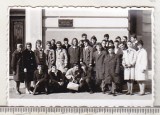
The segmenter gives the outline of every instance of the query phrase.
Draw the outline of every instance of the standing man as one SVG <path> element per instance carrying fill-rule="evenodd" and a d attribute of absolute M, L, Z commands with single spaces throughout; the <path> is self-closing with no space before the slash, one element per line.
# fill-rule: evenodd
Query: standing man
<path fill-rule="evenodd" d="M 43 65 L 44 67 L 45 72 L 47 70 L 46 63 L 46 59 L 44 51 L 42 47 L 42 41 L 41 40 L 37 40 L 36 43 L 36 47 L 34 51 L 36 59 L 36 63 L 39 64 Z"/>
<path fill-rule="evenodd" d="M 118 35 L 115 39 L 116 42 L 117 40 L 120 44 L 121 40 L 121 37 L 119 36 Z"/>
<path fill-rule="evenodd" d="M 11 65 L 13 70 L 14 81 L 16 82 L 16 92 L 17 94 L 21 94 L 21 92 L 19 88 L 20 86 L 20 82 L 22 82 L 23 84 L 24 80 L 24 73 L 22 59 L 22 44 L 17 44 L 17 49 L 13 52 L 12 57 Z"/>
<path fill-rule="evenodd" d="M 114 47 L 112 46 L 108 48 L 108 50 L 109 54 L 105 57 L 104 61 L 103 74 L 105 78 L 103 79 L 105 79 L 105 83 L 108 87 L 110 91 L 109 95 L 110 94 L 113 94 L 113 96 L 116 96 L 115 92 L 116 90 L 116 84 L 119 83 L 119 76 L 118 78 L 119 70 L 119 60 L 118 56 L 114 53 Z"/>
<path fill-rule="evenodd" d="M 108 45 L 108 47 L 110 47 L 114 46 L 114 44 L 113 40 L 109 40 Z"/>
<path fill-rule="evenodd" d="M 96 50 L 96 46 L 97 38 L 94 36 L 92 36 L 91 39 L 91 47 L 93 48 L 93 52 L 97 51 Z"/>
<path fill-rule="evenodd" d="M 83 53 L 83 61 L 86 65 L 87 67 L 91 67 L 92 65 L 92 59 L 93 53 L 93 49 L 90 45 L 89 47 L 89 41 L 88 40 L 84 40 L 84 44 Z"/>
<path fill-rule="evenodd" d="M 107 52 L 105 53 L 108 53 L 108 47 L 105 45 L 107 44 L 106 40 L 102 40 L 102 44 L 101 42 L 102 46 L 102 50 Z"/>
<path fill-rule="evenodd" d="M 89 40 L 87 38 L 87 34 L 85 33 L 83 33 L 82 36 L 82 40 Z"/>
<path fill-rule="evenodd" d="M 123 51 L 119 46 L 120 42 L 117 40 L 115 40 L 114 43 L 115 48 L 114 49 L 114 53 L 118 56 L 120 64 L 120 68 L 119 75 L 120 81 L 118 85 L 117 83 L 117 92 L 122 93 L 122 89 L 124 80 L 124 68 L 122 64 Z"/>
<path fill-rule="evenodd" d="M 66 72 L 66 71 L 68 63 L 68 56 L 66 50 L 62 48 L 62 45 L 60 41 L 57 41 L 56 46 L 57 46 L 56 53 L 56 65 L 58 70 L 60 70 L 64 75 Z"/>
<path fill-rule="evenodd" d="M 49 41 L 47 41 L 46 46 L 46 48 L 44 52 L 45 53 L 46 61 L 46 65 L 48 66 L 48 70 L 50 70 L 52 65 L 54 65 L 56 60 L 55 59 L 55 50 L 51 49 L 51 42 Z"/>
<path fill-rule="evenodd" d="M 136 50 L 137 52 L 138 48 L 137 45 L 138 41 L 136 35 L 132 35 L 130 39 L 132 43 L 132 48 Z"/>
<path fill-rule="evenodd" d="M 25 75 L 25 80 L 26 92 L 27 94 L 31 94 L 30 88 L 31 86 L 31 81 L 33 81 L 34 71 L 35 71 L 37 66 L 36 61 L 35 55 L 33 51 L 31 50 L 32 48 L 32 44 L 30 43 L 26 43 L 26 49 L 22 52 L 23 58 L 23 64 Z"/>
<path fill-rule="evenodd" d="M 105 57 L 107 53 L 106 52 L 102 50 L 102 46 L 101 43 L 97 43 L 96 46 L 97 51 L 95 51 L 93 55 L 93 59 L 95 63 L 96 77 L 95 79 L 96 81 L 95 80 L 96 88 L 99 88 L 97 89 L 101 88 L 101 90 L 104 94 L 106 90 L 105 87 L 104 81 L 103 70 L 103 65 Z"/>
<path fill-rule="evenodd" d="M 80 50 L 80 54 L 83 59 L 83 51 L 84 45 L 83 40 L 79 40 L 78 47 L 79 45 Z M 80 59 L 80 62 L 82 62 L 82 59 Z"/>
<path fill-rule="evenodd" d="M 52 39 L 51 42 L 51 49 L 56 50 L 57 47 L 56 46 L 55 41 L 56 43 L 55 39 Z"/>
<path fill-rule="evenodd" d="M 126 42 L 126 44 L 128 40 L 127 36 L 123 36 L 121 40 L 121 42 Z"/>
<path fill-rule="evenodd" d="M 67 42 L 69 42 L 68 38 L 64 38 L 64 45 L 63 43 L 62 48 L 66 50 L 68 54 L 68 50 L 71 45 Z"/>
<path fill-rule="evenodd" d="M 69 67 L 72 68 L 75 63 L 80 64 L 80 59 L 82 58 L 80 52 L 81 54 L 80 49 L 79 45 L 78 47 L 78 42 L 77 38 L 73 38 L 72 41 L 72 45 L 69 49 L 68 51 L 69 63 Z"/>
<path fill-rule="evenodd" d="M 109 34 L 105 34 L 104 37 L 104 41 L 105 39 L 108 43 L 109 39 Z"/>
<path fill-rule="evenodd" d="M 68 51 L 71 46 L 68 42 L 69 42 L 68 38 L 64 38 L 64 45 L 63 43 L 62 48 L 66 50 L 67 56 L 68 58 L 68 62 L 67 63 L 69 64 L 70 60 L 69 59 L 70 59 L 68 53 Z M 67 65 L 68 68 L 69 65 Z"/>

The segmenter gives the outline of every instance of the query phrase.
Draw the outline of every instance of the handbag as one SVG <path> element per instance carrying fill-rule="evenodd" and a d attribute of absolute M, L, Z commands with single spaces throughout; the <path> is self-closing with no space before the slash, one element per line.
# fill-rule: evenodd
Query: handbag
<path fill-rule="evenodd" d="M 73 90 L 78 91 L 79 84 L 73 83 L 74 82 L 69 82 L 67 86 L 67 88 Z"/>

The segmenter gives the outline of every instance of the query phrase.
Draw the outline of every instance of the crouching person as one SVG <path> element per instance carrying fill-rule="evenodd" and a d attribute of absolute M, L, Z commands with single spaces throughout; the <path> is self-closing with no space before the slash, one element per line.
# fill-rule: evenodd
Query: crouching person
<path fill-rule="evenodd" d="M 82 74 L 81 72 L 80 86 L 79 90 L 82 91 L 87 91 L 91 94 L 94 93 L 93 86 L 94 88 L 94 82 L 93 77 L 91 71 L 92 73 L 92 69 L 87 67 L 84 63 L 81 63 L 81 69 L 80 67 Z"/>
<path fill-rule="evenodd" d="M 37 67 L 37 70 L 35 70 L 34 75 L 34 86 L 33 95 L 34 95 L 38 92 L 39 93 L 45 91 L 46 94 L 48 94 L 48 77 L 46 76 L 48 76 L 46 72 L 44 72 L 43 66 L 39 64 Z"/>
<path fill-rule="evenodd" d="M 56 65 L 52 65 L 51 67 L 51 71 L 49 73 L 49 92 L 62 92 L 66 91 L 66 85 L 65 78 L 61 71 L 57 69 Z"/>
<path fill-rule="evenodd" d="M 73 91 L 85 91 L 87 87 L 87 89 L 91 92 L 89 93 L 93 93 L 93 92 L 90 87 L 90 78 L 87 77 L 85 72 L 84 72 L 82 68 L 81 69 L 79 64 L 74 64 L 74 67 L 70 69 L 66 72 L 66 77 L 69 81 L 68 86 L 67 84 L 67 88 Z"/>

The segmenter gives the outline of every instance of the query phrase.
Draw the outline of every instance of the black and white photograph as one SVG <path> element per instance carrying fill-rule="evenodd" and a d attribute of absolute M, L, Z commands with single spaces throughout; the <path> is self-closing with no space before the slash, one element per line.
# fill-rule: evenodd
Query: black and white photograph
<path fill-rule="evenodd" d="M 154 52 L 153 47 L 153 8 L 113 8 L 77 7 L 10 7 L 8 12 L 9 20 L 8 32 L 9 34 L 9 56 L 8 97 L 8 105 L 22 106 L 26 105 L 31 106 L 82 106 L 153 106 L 154 94 L 154 62 L 153 56 Z"/>

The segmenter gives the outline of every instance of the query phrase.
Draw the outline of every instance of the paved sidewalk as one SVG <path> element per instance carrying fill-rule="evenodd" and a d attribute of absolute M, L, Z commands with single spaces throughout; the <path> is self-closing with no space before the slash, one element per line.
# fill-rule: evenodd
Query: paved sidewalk
<path fill-rule="evenodd" d="M 151 86 L 151 80 L 147 81 L 146 91 L 146 95 L 142 96 L 139 96 L 138 93 L 138 86 L 137 84 L 133 86 L 135 87 L 134 90 L 135 93 L 132 96 L 123 94 L 119 94 L 116 96 L 115 97 L 111 95 L 106 94 L 102 94 L 101 92 L 90 94 L 88 92 L 74 93 L 66 92 L 68 93 L 53 93 L 48 95 L 44 94 L 35 95 L 29 94 L 25 94 L 25 92 L 24 83 L 21 84 L 21 89 L 19 89 L 23 92 L 21 93 L 23 94 L 19 95 L 14 92 L 16 92 L 15 87 L 15 82 L 12 80 L 10 80 L 9 83 L 10 86 L 9 91 L 9 97 L 12 99 L 122 99 L 127 100 L 125 99 L 134 100 L 150 100 L 152 99 L 151 88 L 152 84 Z M 124 91 L 125 93 L 125 90 Z"/>

